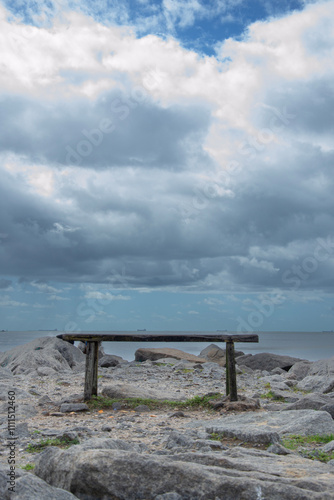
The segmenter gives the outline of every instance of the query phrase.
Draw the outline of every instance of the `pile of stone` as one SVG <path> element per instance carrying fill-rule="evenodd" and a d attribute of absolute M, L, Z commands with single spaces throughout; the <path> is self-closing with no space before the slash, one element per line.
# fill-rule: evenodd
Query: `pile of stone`
<path fill-rule="evenodd" d="M 215 410 L 157 410 L 154 415 L 144 403 L 131 412 L 121 401 L 133 397 L 150 398 L 157 401 L 165 400 L 182 401 L 195 396 L 223 392 L 225 385 L 225 351 L 216 345 L 206 347 L 198 357 L 175 349 L 139 349 L 133 362 L 127 362 L 118 357 L 107 355 L 101 350 L 99 358 L 99 394 L 120 400 L 107 412 L 92 411 L 82 400 L 85 363 L 84 346 L 76 347 L 57 338 L 41 338 L 0 355 L 0 392 L 1 408 L 0 431 L 0 498 L 7 500 L 29 500 L 42 499 L 67 500 L 77 498 L 84 500 L 140 500 L 247 500 L 334 499 L 334 459 L 326 463 L 305 458 L 281 445 L 283 438 L 290 435 L 334 435 L 334 357 L 315 362 L 267 353 L 247 355 L 239 351 L 236 356 L 239 397 L 238 406 L 231 406 L 225 396 L 214 401 Z M 17 406 L 17 423 L 18 463 L 29 460 L 35 464 L 34 471 L 28 472 L 16 467 L 15 492 L 8 491 L 8 483 L 6 402 L 9 390 L 15 390 Z M 66 438 L 68 442 L 80 442 L 66 449 L 51 446 L 27 459 L 27 447 L 37 442 L 40 437 Z M 334 453 L 334 440 L 318 447 L 319 453 Z"/>

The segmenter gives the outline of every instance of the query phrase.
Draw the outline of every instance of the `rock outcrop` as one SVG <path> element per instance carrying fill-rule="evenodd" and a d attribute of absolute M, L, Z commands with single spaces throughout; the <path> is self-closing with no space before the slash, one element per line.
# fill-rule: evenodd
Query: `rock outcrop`
<path fill-rule="evenodd" d="M 214 500 L 218 498 L 226 500 L 252 500 L 263 498 L 274 500 L 328 500 L 334 498 L 334 476 L 330 474 L 331 468 L 293 455 L 281 456 L 263 451 L 239 449 L 219 451 L 219 454 L 191 452 L 175 453 L 166 450 L 166 455 L 149 455 L 131 451 L 92 448 L 83 450 L 79 445 L 66 450 L 50 448 L 41 455 L 35 469 L 36 475 L 52 486 L 70 491 L 80 499 L 96 499 L 106 498 L 124 500 L 152 499 L 169 498 L 167 494 L 177 494 L 183 500 Z"/>
<path fill-rule="evenodd" d="M 281 368 L 286 371 L 289 371 L 294 364 L 303 360 L 294 357 L 278 355 L 269 353 L 259 353 L 251 356 L 250 354 L 243 356 L 237 357 L 236 362 L 239 365 L 244 365 L 254 370 L 265 370 L 270 371 L 276 368 Z"/>
<path fill-rule="evenodd" d="M 43 337 L 32 341 L 22 346 L 18 346 L 6 352 L 0 354 L 0 366 L 10 371 L 14 374 L 29 374 L 34 373 L 41 376 L 51 376 L 57 373 L 66 371 L 70 372 L 74 369 L 84 369 L 85 356 L 80 349 L 69 343 L 55 337 Z"/>
<path fill-rule="evenodd" d="M 206 359 L 187 353 L 177 349 L 169 348 L 139 348 L 135 353 L 135 360 L 142 362 L 148 360 L 152 361 L 164 358 L 174 358 L 180 360 L 184 360 L 196 363 L 202 363 L 206 362 Z"/>

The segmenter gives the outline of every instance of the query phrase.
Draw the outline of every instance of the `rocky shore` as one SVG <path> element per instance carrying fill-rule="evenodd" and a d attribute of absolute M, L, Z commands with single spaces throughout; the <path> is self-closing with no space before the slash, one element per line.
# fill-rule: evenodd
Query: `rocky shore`
<path fill-rule="evenodd" d="M 197 500 L 249 500 L 334 499 L 334 357 L 316 362 L 265 353 L 253 355 L 236 354 L 239 401 L 231 403 L 225 396 L 225 352 L 217 346 L 207 346 L 198 357 L 172 349 L 139 349 L 133 362 L 99 352 L 99 397 L 93 402 L 83 402 L 85 359 L 83 346 L 76 347 L 57 338 L 45 337 L 0 354 L 0 498 L 21 500 L 46 499 L 63 500 L 79 498 L 85 500 Z"/>

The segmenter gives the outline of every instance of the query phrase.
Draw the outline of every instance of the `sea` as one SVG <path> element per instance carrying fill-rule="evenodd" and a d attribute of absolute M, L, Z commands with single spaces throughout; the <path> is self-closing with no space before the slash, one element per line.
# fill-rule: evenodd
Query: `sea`
<path fill-rule="evenodd" d="M 334 356 L 334 331 L 328 332 L 279 332 L 281 331 L 271 332 L 264 331 L 262 332 L 255 332 L 259 337 L 259 343 L 239 343 L 235 344 L 236 350 L 242 351 L 246 354 L 253 354 L 264 352 L 291 356 L 312 361 L 329 358 Z M 106 353 L 120 356 L 124 359 L 130 361 L 134 360 L 136 349 L 143 347 L 147 348 L 154 347 L 167 347 L 179 349 L 198 356 L 202 350 L 209 345 L 208 343 L 186 342 L 175 342 L 171 343 L 159 342 L 103 342 L 103 348 Z M 9 350 L 16 346 L 25 344 L 37 338 L 49 336 L 53 337 L 63 333 L 70 333 L 61 331 L 40 330 L 36 331 L 12 331 L 0 332 L 0 352 L 4 352 Z M 148 331 L 145 333 L 164 333 L 169 335 L 186 333 L 197 334 L 210 334 L 219 332 L 201 331 L 189 331 L 185 332 L 169 331 Z M 91 331 L 88 333 L 128 333 L 135 334 L 140 332 L 133 331 L 129 332 L 114 331 L 103 332 Z M 236 334 L 239 332 L 226 331 L 222 331 L 221 334 Z M 215 343 L 224 349 L 224 344 Z"/>

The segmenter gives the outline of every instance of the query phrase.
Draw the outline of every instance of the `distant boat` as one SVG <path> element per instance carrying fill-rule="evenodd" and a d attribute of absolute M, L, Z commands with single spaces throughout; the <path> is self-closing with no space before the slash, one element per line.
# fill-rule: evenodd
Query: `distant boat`
<path fill-rule="evenodd" d="M 145 329 L 137 329 L 137 332 L 144 332 L 148 330 Z"/>

